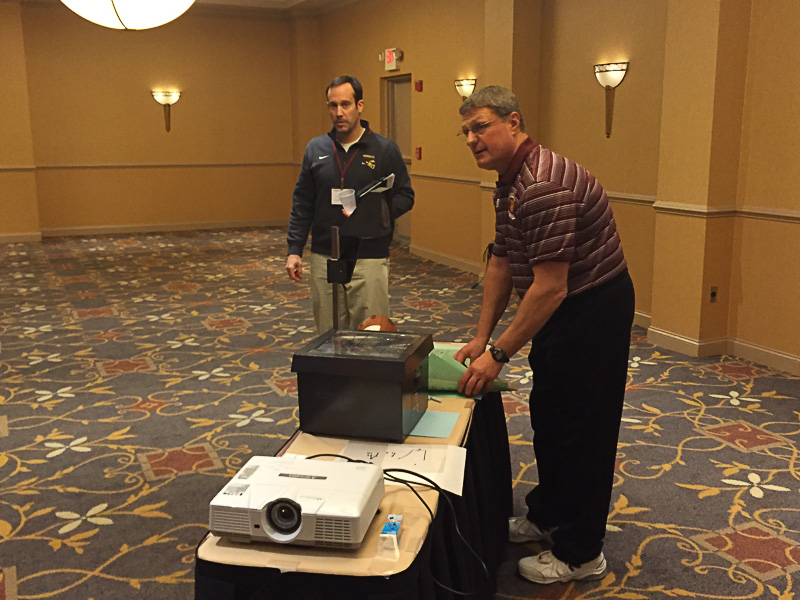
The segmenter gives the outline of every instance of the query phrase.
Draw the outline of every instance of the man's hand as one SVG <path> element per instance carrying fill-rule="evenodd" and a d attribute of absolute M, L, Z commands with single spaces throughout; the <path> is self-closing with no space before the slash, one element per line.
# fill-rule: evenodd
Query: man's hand
<path fill-rule="evenodd" d="M 494 381 L 497 377 L 502 369 L 503 365 L 494 360 L 489 352 L 485 351 L 476 358 L 472 358 L 467 369 L 460 379 L 458 385 L 458 391 L 468 396 L 479 396 L 489 391 Z"/>
<path fill-rule="evenodd" d="M 302 268 L 303 264 L 302 259 L 299 255 L 292 254 L 288 256 L 286 266 L 285 268 L 288 275 L 293 281 L 301 281 L 302 277 Z"/>
<path fill-rule="evenodd" d="M 485 352 L 487 341 L 483 341 L 476 337 L 474 338 L 460 349 L 453 355 L 453 358 L 462 364 L 466 364 L 467 359 L 471 361 L 477 358 Z"/>
<path fill-rule="evenodd" d="M 459 392 L 469 396 L 477 396 L 489 391 L 493 382 L 499 374 L 502 368 L 502 364 L 496 362 L 486 350 L 486 341 L 476 337 L 455 353 L 454 358 L 462 364 L 466 364 L 466 358 L 470 361 L 466 371 L 459 380 L 458 387 Z"/>

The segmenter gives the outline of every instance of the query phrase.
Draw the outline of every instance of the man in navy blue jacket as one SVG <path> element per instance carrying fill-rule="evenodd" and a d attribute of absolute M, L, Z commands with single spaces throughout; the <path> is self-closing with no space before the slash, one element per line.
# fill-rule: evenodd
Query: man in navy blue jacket
<path fill-rule="evenodd" d="M 394 142 L 370 130 L 368 122 L 360 119 L 364 104 L 362 86 L 355 77 L 341 76 L 332 80 L 326 90 L 327 103 L 333 127 L 327 134 L 313 138 L 306 148 L 299 177 L 295 187 L 287 237 L 288 251 L 286 270 L 291 280 L 300 281 L 303 275 L 303 251 L 310 231 L 312 237 L 310 260 L 312 302 L 315 321 L 320 334 L 332 327 L 332 287 L 327 281 L 327 260 L 331 254 L 331 228 L 338 225 L 341 235 L 342 256 L 357 259 L 351 282 L 339 287 L 339 329 L 354 329 L 367 317 L 374 314 L 389 315 L 388 273 L 389 267 L 389 250 L 394 228 L 394 220 L 411 209 L 414 202 L 414 194 L 400 150 Z M 391 174 L 394 180 L 387 191 L 367 193 L 359 197 L 358 193 Z M 352 211 L 348 201 L 349 191 L 356 192 L 356 209 Z"/>

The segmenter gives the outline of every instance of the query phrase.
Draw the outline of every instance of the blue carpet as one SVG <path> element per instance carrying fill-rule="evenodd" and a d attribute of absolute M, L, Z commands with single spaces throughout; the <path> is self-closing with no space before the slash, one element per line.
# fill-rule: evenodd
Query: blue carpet
<path fill-rule="evenodd" d="M 251 455 L 273 455 L 297 427 L 296 379 L 290 370 L 291 354 L 315 337 L 308 285 L 291 282 L 285 274 L 285 229 L 257 229 L 59 239 L 0 245 L 0 598 L 106 599 L 140 595 L 152 600 L 193 598 L 193 549 L 206 530 L 208 501 Z M 501 569 L 497 598 L 793 598 L 800 581 L 800 467 L 800 379 L 727 356 L 697 360 L 650 345 L 639 328 L 632 338 L 628 389 L 605 552 L 611 570 L 603 581 L 543 587 L 523 581 L 516 573 L 516 559 L 539 550 L 537 545 L 509 547 Z M 391 266 L 392 317 L 401 331 L 432 332 L 436 341 L 468 341 L 477 321 L 481 294 L 475 276 L 410 256 L 406 248 L 395 246 Z M 536 479 L 527 406 L 531 375 L 523 351 L 503 372 L 520 390 L 504 393 L 517 508 Z"/>

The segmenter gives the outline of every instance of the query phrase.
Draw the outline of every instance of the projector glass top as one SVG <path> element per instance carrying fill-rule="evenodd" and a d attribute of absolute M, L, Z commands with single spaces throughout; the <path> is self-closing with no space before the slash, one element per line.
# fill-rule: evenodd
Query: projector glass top
<path fill-rule="evenodd" d="M 408 349 L 419 340 L 419 336 L 406 334 L 356 331 L 337 331 L 332 336 L 307 353 L 311 355 L 332 356 L 374 357 L 392 359 L 399 359 L 403 357 Z"/>

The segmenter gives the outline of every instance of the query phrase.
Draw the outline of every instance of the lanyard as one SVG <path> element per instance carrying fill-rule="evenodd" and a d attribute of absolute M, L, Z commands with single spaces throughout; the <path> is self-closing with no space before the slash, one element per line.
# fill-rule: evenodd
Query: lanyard
<path fill-rule="evenodd" d="M 333 153 L 335 157 L 337 165 L 339 169 L 341 177 L 341 181 L 340 188 L 344 188 L 344 177 L 346 172 L 358 153 L 360 149 L 356 150 L 344 167 L 343 168 L 339 156 L 338 151 L 334 141 L 332 140 L 333 149 Z"/>

